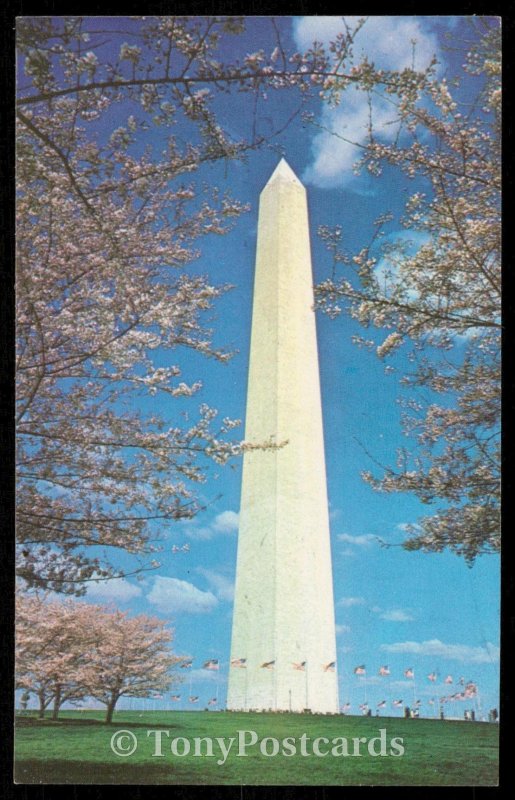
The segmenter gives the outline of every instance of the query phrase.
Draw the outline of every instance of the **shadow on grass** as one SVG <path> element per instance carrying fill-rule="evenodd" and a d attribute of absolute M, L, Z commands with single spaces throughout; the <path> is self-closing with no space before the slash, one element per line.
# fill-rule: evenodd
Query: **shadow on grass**
<path fill-rule="evenodd" d="M 132 728 L 148 728 L 150 724 L 152 728 L 161 728 L 169 730 L 174 729 L 179 729 L 181 726 L 177 724 L 148 722 L 143 722 L 128 720 L 115 720 L 110 723 L 106 723 L 102 720 L 96 719 L 65 718 L 56 720 L 48 719 L 41 719 L 18 716 L 15 719 L 15 725 L 19 728 L 27 727 L 34 728 L 40 728 L 47 727 L 52 728 L 99 727 L 107 729 L 114 728 L 119 729 L 121 725 Z"/>
<path fill-rule="evenodd" d="M 154 764 L 144 763 L 88 764 L 82 761 L 51 759 L 44 761 L 29 759 L 17 764 L 14 779 L 16 784 L 141 785 L 237 786 L 241 785 L 256 786 L 309 786 L 421 786 L 496 786 L 497 782 L 495 770 L 481 770 L 470 777 L 463 769 L 457 769 L 453 762 L 441 762 L 436 769 L 422 773 L 382 768 L 378 771 L 349 774 L 341 773 L 307 777 L 299 773 L 296 778 L 291 773 L 271 772 L 265 768 L 250 773 L 227 770 L 223 767 L 207 769 L 197 769 L 184 765 L 166 763 Z"/>
<path fill-rule="evenodd" d="M 18 784 L 113 784 L 149 785 L 158 784 L 193 785 L 213 785 L 213 775 L 202 776 L 198 770 L 193 770 L 185 766 L 177 766 L 169 764 L 97 764 L 93 765 L 76 760 L 47 760 L 43 761 L 29 759 L 15 765 L 14 781 Z M 226 772 L 221 768 L 217 773 L 215 783 L 231 783 Z"/>

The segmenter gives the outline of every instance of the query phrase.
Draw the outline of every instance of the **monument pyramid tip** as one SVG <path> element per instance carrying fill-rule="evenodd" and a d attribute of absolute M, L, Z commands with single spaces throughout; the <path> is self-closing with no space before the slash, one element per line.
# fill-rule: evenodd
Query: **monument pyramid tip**
<path fill-rule="evenodd" d="M 296 183 L 302 186 L 301 182 L 287 162 L 283 157 L 281 159 L 269 179 L 267 185 L 278 180 L 284 180 Z"/>

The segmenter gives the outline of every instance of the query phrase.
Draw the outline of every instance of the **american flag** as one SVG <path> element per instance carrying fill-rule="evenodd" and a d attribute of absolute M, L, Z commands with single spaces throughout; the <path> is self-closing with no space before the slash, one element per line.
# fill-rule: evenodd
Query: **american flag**
<path fill-rule="evenodd" d="M 199 696 L 190 696 L 189 698 L 189 702 L 191 703 L 195 703 L 198 702 L 199 698 Z"/>
<path fill-rule="evenodd" d="M 301 662 L 294 662 L 292 663 L 293 669 L 300 671 L 305 671 L 306 663 L 308 662 L 305 661 Z"/>
<path fill-rule="evenodd" d="M 354 668 L 354 674 L 359 675 L 363 675 L 366 673 L 366 669 L 365 665 L 360 665 Z"/>
<path fill-rule="evenodd" d="M 394 700 L 392 704 L 394 707 L 398 707 L 402 706 L 403 702 L 402 698 L 397 700 Z"/>
<path fill-rule="evenodd" d="M 369 709 L 368 703 L 364 703 L 359 705 L 360 710 L 365 711 Z"/>
<path fill-rule="evenodd" d="M 342 711 L 345 712 L 351 709 L 351 704 L 347 702 L 342 707 Z"/>
<path fill-rule="evenodd" d="M 203 668 L 205 669 L 212 670 L 219 670 L 219 663 L 218 659 L 210 659 L 203 664 Z"/>
<path fill-rule="evenodd" d="M 273 669 L 273 668 L 275 664 L 275 660 L 274 660 L 267 662 L 263 662 L 260 666 L 260 668 L 268 669 L 269 670 Z"/>
<path fill-rule="evenodd" d="M 379 669 L 379 675 L 384 676 L 388 676 L 390 675 L 390 671 L 389 667 L 385 665 L 386 666 L 381 666 Z"/>
<path fill-rule="evenodd" d="M 323 668 L 324 672 L 333 672 L 335 671 L 336 663 L 337 662 L 333 661 L 325 665 L 323 665 Z"/>
<path fill-rule="evenodd" d="M 412 679 L 414 678 L 414 672 L 413 668 L 407 668 L 404 672 L 404 676 L 407 678 Z"/>
<path fill-rule="evenodd" d="M 235 658 L 230 661 L 231 666 L 238 668 L 246 668 L 246 664 L 247 660 L 246 658 Z"/>
<path fill-rule="evenodd" d="M 170 698 L 173 701 L 179 701 L 181 697 L 180 693 L 179 695 L 171 695 Z"/>
<path fill-rule="evenodd" d="M 437 680 L 437 676 L 436 672 L 431 672 L 427 677 L 431 682 L 435 682 Z"/>
<path fill-rule="evenodd" d="M 475 697 L 477 694 L 478 689 L 476 684 L 472 682 L 468 682 L 466 685 L 464 693 L 467 698 Z"/>
<path fill-rule="evenodd" d="M 216 696 L 208 701 L 208 705 L 216 705 L 217 703 L 218 702 Z"/>
<path fill-rule="evenodd" d="M 418 707 L 419 706 L 421 705 L 421 700 L 419 699 L 415 701 L 413 705 Z"/>
<path fill-rule="evenodd" d="M 192 667 L 193 659 L 186 659 L 188 660 L 184 660 L 180 665 L 180 668 L 187 669 L 185 668 L 190 668 Z"/>
<path fill-rule="evenodd" d="M 432 698 L 428 700 L 429 705 L 434 705 L 434 698 Z"/>
<path fill-rule="evenodd" d="M 451 684 L 453 683 L 453 679 L 451 675 L 447 675 L 444 680 L 444 683 L 447 684 Z"/>
<path fill-rule="evenodd" d="M 377 704 L 377 709 L 386 707 L 386 700 L 383 700 Z"/>

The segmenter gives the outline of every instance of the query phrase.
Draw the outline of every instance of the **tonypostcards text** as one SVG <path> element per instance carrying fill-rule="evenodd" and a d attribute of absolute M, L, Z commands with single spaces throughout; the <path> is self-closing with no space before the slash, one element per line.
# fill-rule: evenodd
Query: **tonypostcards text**
<path fill-rule="evenodd" d="M 110 747 L 114 754 L 120 757 L 129 757 L 137 751 L 141 738 L 149 739 L 153 747 L 152 757 L 161 758 L 170 757 L 174 758 L 193 757 L 214 759 L 217 765 L 225 764 L 229 756 L 244 757 L 258 753 L 265 757 L 280 757 L 287 758 L 299 755 L 305 757 L 330 758 L 371 756 L 376 757 L 402 757 L 405 751 L 404 740 L 399 737 L 388 737 L 386 727 L 378 730 L 378 735 L 370 738 L 362 737 L 310 737 L 305 733 L 300 736 L 292 736 L 281 739 L 272 736 L 260 737 L 254 730 L 237 730 L 232 737 L 174 737 L 171 731 L 164 729 L 150 729 L 139 734 L 139 739 L 133 731 L 125 729 L 116 731 L 110 739 Z"/>

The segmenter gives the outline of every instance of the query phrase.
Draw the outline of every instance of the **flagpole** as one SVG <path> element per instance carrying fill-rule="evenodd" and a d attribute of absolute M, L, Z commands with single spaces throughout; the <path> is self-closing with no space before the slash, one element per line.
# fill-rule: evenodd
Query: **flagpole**
<path fill-rule="evenodd" d="M 364 700 L 365 704 L 368 704 L 367 693 L 367 674 L 365 670 L 364 675 Z"/>
<path fill-rule="evenodd" d="M 306 660 L 305 669 L 305 708 L 307 709 L 309 708 L 308 687 L 308 663 Z"/>
<path fill-rule="evenodd" d="M 244 710 L 247 711 L 248 709 L 247 688 L 248 690 L 248 666 L 246 661 L 244 667 L 245 672 L 244 691 Z"/>

